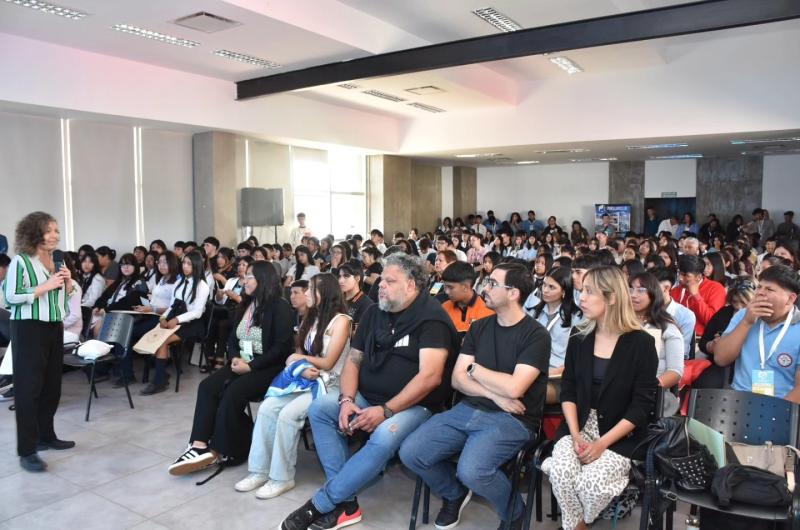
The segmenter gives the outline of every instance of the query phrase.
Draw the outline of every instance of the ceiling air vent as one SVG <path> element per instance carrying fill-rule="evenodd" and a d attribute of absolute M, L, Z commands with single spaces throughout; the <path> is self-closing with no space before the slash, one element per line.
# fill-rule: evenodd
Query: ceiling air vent
<path fill-rule="evenodd" d="M 360 86 L 352 83 L 343 83 L 336 86 L 338 86 L 345 89 L 351 90 L 360 88 Z"/>
<path fill-rule="evenodd" d="M 363 91 L 363 93 L 369 95 L 390 101 L 395 102 L 402 102 L 406 101 L 406 99 L 390 94 L 377 90 L 372 89 L 370 90 Z"/>
<path fill-rule="evenodd" d="M 425 86 L 406 89 L 405 90 L 416 95 L 421 96 L 431 95 L 446 92 L 440 88 L 435 86 L 429 85 L 430 86 Z"/>
<path fill-rule="evenodd" d="M 176 19 L 174 23 L 178 25 L 206 33 L 214 33 L 241 25 L 241 23 L 220 16 L 205 12 L 199 12 Z"/>
<path fill-rule="evenodd" d="M 408 105 L 421 110 L 433 113 L 439 113 L 446 112 L 445 109 L 421 103 L 415 102 L 413 103 L 409 103 Z"/>

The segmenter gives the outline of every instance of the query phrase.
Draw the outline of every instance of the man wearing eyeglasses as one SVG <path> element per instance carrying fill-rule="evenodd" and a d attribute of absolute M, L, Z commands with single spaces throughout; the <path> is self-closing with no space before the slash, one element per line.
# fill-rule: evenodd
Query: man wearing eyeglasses
<path fill-rule="evenodd" d="M 400 448 L 400 457 L 404 464 L 422 478 L 444 502 L 435 522 L 436 529 L 448 529 L 456 526 L 473 492 L 485 498 L 501 518 L 500 529 L 507 520 L 513 530 L 521 528 L 524 518 L 523 504 L 520 494 L 510 504 L 511 482 L 501 469 L 538 430 L 546 393 L 551 341 L 546 329 L 523 311 L 522 304 L 532 290 L 532 279 L 526 267 L 518 263 L 499 264 L 493 271 L 483 294 L 488 308 L 497 312 L 470 325 L 452 375 L 453 387 L 464 395 L 463 400 L 450 410 L 434 416 L 408 437 Z M 460 451 L 461 455 L 456 469 L 447 460 Z"/>

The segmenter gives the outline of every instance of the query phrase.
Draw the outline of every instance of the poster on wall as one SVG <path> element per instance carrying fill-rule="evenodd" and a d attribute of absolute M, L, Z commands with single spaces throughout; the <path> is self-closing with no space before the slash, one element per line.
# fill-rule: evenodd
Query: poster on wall
<path fill-rule="evenodd" d="M 595 204 L 595 231 L 602 231 L 602 218 L 604 214 L 608 214 L 610 218 L 610 223 L 614 228 L 617 233 L 625 233 L 631 230 L 631 222 L 632 206 L 629 204 Z"/>

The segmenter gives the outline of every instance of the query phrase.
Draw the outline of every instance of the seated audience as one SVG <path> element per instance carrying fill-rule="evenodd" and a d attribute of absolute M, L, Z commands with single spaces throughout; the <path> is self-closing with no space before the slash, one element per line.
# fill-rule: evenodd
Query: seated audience
<path fill-rule="evenodd" d="M 681 380 L 684 371 L 685 345 L 682 334 L 673 319 L 666 310 L 663 297 L 663 292 L 656 277 L 647 271 L 633 276 L 630 280 L 631 301 L 635 312 L 646 331 L 654 333 L 659 360 L 657 374 L 660 386 L 665 389 L 664 395 L 663 416 L 670 416 L 676 413 L 679 407 L 679 399 L 670 389 L 677 386 Z"/>
<path fill-rule="evenodd" d="M 695 339 L 695 329 L 696 319 L 695 315 L 692 311 L 673 300 L 671 294 L 676 278 L 675 274 L 670 270 L 663 268 L 658 268 L 649 270 L 655 277 L 658 281 L 661 288 L 666 310 L 673 319 L 681 332 L 684 339 L 684 349 L 691 357 L 693 343 Z"/>
<path fill-rule="evenodd" d="M 722 336 L 713 347 L 714 362 L 723 367 L 735 362 L 732 388 L 738 390 L 775 396 L 800 404 L 800 372 L 797 368 L 800 363 L 800 311 L 794 307 L 800 292 L 800 279 L 795 271 L 785 265 L 775 265 L 761 273 L 755 296 L 747 306 L 736 312 Z"/>
<path fill-rule="evenodd" d="M 486 306 L 483 298 L 476 293 L 472 288 L 476 275 L 475 271 L 469 264 L 462 262 L 455 262 L 446 268 L 442 275 L 444 287 L 448 300 L 442 303 L 442 307 L 449 316 L 459 335 L 462 339 L 473 323 L 495 313 Z"/>
<path fill-rule="evenodd" d="M 142 304 L 141 299 L 147 297 L 148 293 L 147 287 L 141 278 L 133 254 L 127 253 L 120 258 L 119 267 L 120 275 L 103 293 L 97 300 L 94 305 L 92 322 L 93 336 L 97 336 L 100 331 L 105 313 L 116 310 L 129 311 L 135 307 Z"/>
<path fill-rule="evenodd" d="M 217 282 L 222 278 L 226 279 L 225 283 L 219 286 L 215 293 L 212 306 L 212 321 L 207 344 L 208 350 L 208 361 L 213 369 L 221 368 L 225 363 L 227 341 L 232 329 L 232 316 L 242 299 L 242 293 L 248 269 L 253 260 L 250 256 L 237 259 L 228 265 L 228 249 L 224 247 L 219 250 L 217 258 L 219 272 L 215 273 L 214 277 Z M 236 271 L 236 276 L 229 277 L 228 268 Z"/>
<path fill-rule="evenodd" d="M 546 391 L 550 340 L 546 330 L 524 312 L 521 305 L 532 289 L 531 277 L 526 267 L 520 264 L 500 264 L 494 269 L 485 296 L 488 309 L 496 312 L 469 327 L 452 375 L 453 388 L 465 396 L 452 410 L 435 415 L 416 430 L 403 442 L 400 452 L 402 462 L 424 480 L 444 502 L 435 522 L 436 528 L 451 528 L 459 522 L 462 511 L 474 493 L 486 498 L 502 522 L 509 522 L 512 529 L 521 529 L 524 517 L 524 505 L 518 492 L 510 504 L 511 482 L 502 468 L 539 429 Z M 456 468 L 449 461 L 449 457 L 462 451 Z"/>
<path fill-rule="evenodd" d="M 301 323 L 307 312 L 308 308 L 306 294 L 309 284 L 308 280 L 296 280 L 290 287 L 289 301 L 294 313 L 294 320 L 293 333 L 296 334 L 299 330 Z"/>
<path fill-rule="evenodd" d="M 273 380 L 282 370 L 292 349 L 291 312 L 289 305 L 281 296 L 280 283 L 274 268 L 268 263 L 256 262 L 249 267 L 244 286 L 242 301 L 237 307 L 233 328 L 235 332 L 230 335 L 228 349 L 231 361 L 201 382 L 198 389 L 192 429 L 187 449 L 169 468 L 169 474 L 181 475 L 205 468 L 225 458 L 239 463 L 246 458 L 250 449 L 252 425 L 244 410 L 248 402 L 262 398 Z M 187 269 L 186 263 L 194 254 L 184 259 L 184 273 L 188 278 L 193 271 Z M 200 286 L 205 282 L 195 276 L 193 280 Z M 182 288 L 183 280 L 176 288 L 176 295 Z M 203 300 L 202 294 L 198 288 L 197 299 Z"/>
<path fill-rule="evenodd" d="M 564 367 L 565 353 L 572 328 L 580 322 L 582 315 L 579 306 L 575 303 L 572 291 L 572 275 L 570 269 L 565 267 L 558 267 L 550 270 L 545 276 L 542 288 L 542 299 L 536 306 L 526 312 L 543 325 L 550 335 L 550 348 L 546 403 L 551 404 L 560 403 L 560 380 Z"/>
<path fill-rule="evenodd" d="M 497 252 L 491 251 L 486 253 L 483 259 L 483 264 L 473 287 L 478 295 L 482 295 L 482 294 L 491 278 L 491 273 L 494 269 L 502 261 L 500 256 Z"/>
<path fill-rule="evenodd" d="M 95 251 L 100 267 L 100 271 L 104 277 L 107 287 L 114 283 L 120 277 L 120 266 L 114 261 L 116 256 L 116 251 L 104 245 L 99 247 Z"/>
<path fill-rule="evenodd" d="M 204 278 L 205 274 L 203 257 L 199 251 L 191 251 L 183 258 L 181 264 L 182 277 L 175 287 L 168 311 L 159 324 L 163 329 L 172 329 L 181 326 L 176 332 L 168 337 L 166 341 L 160 346 L 155 355 L 155 375 L 153 381 L 139 393 L 143 395 L 150 395 L 165 391 L 168 385 L 165 369 L 169 355 L 169 348 L 173 345 L 177 346 L 182 342 L 194 342 L 202 340 L 205 334 L 205 327 L 202 317 L 204 313 L 209 296 L 210 289 Z"/>
<path fill-rule="evenodd" d="M 672 298 L 682 305 L 689 308 L 695 315 L 696 319 L 695 330 L 698 335 L 702 336 L 706 324 L 715 313 L 725 305 L 725 289 L 722 284 L 704 277 L 705 264 L 702 259 L 696 256 L 682 255 L 678 263 L 680 284 L 672 289 L 671 294 Z"/>
<path fill-rule="evenodd" d="M 309 413 L 315 444 L 327 481 L 305 504 L 288 515 L 281 525 L 282 530 L 304 530 L 313 524 L 322 528 L 336 528 L 361 519 L 362 512 L 354 495 L 375 480 L 398 450 L 403 440 L 431 415 L 431 410 L 441 406 L 450 396 L 449 378 L 458 341 L 457 333 L 442 306 L 426 294 L 427 274 L 420 258 L 398 253 L 387 258 L 380 285 L 380 302 L 365 314 L 353 340 L 351 350 L 342 372 L 339 395 L 325 395 L 313 401 Z M 363 447 L 348 458 L 348 439 L 358 430 L 371 434 Z"/>
<path fill-rule="evenodd" d="M 285 286 L 290 286 L 296 280 L 308 280 L 312 277 L 320 272 L 319 268 L 315 263 L 311 250 L 307 246 L 300 245 L 295 248 L 295 254 L 296 262 L 290 268 L 286 275 Z"/>
<path fill-rule="evenodd" d="M 338 395 L 339 380 L 350 345 L 351 320 L 345 313 L 344 300 L 336 279 L 332 274 L 322 273 L 311 278 L 306 295 L 309 309 L 298 333 L 299 348 L 286 361 L 284 386 L 273 382 L 260 406 L 254 427 L 248 462 L 249 476 L 235 484 L 236 491 L 248 492 L 257 488 L 256 497 L 262 499 L 274 498 L 294 488 L 298 441 L 312 400 L 322 395 Z"/>
<path fill-rule="evenodd" d="M 345 301 L 346 312 L 353 322 L 353 328 L 355 329 L 366 311 L 366 310 L 375 303 L 361 290 L 361 284 L 363 277 L 363 269 L 359 266 L 349 263 L 344 263 L 338 270 L 338 283 Z"/>
<path fill-rule="evenodd" d="M 101 272 L 96 254 L 93 252 L 86 252 L 80 262 L 80 270 L 78 278 L 82 293 L 81 308 L 84 324 L 84 330 L 82 334 L 86 335 L 92 318 L 92 311 L 99 298 L 101 297 L 106 288 L 105 281 Z"/>
<path fill-rule="evenodd" d="M 624 275 L 617 267 L 603 266 L 589 270 L 585 278 L 581 304 L 586 321 L 578 327 L 579 332 L 571 337 L 567 349 L 561 391 L 562 408 L 565 418 L 557 434 L 558 440 L 552 454 L 543 464 L 543 471 L 549 475 L 552 488 L 562 512 L 562 528 L 586 530 L 613 498 L 621 493 L 628 484 L 631 459 L 643 456 L 635 452 L 647 433 L 647 427 L 653 416 L 656 400 L 658 358 L 653 337 L 643 330 L 634 312 Z"/>

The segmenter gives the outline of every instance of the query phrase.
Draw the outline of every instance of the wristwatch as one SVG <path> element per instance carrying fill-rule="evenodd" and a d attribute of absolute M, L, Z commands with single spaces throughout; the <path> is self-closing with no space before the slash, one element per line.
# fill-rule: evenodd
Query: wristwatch
<path fill-rule="evenodd" d="M 389 407 L 384 404 L 382 407 L 383 409 L 384 418 L 387 419 L 391 418 L 394 414 L 394 413 Z"/>
<path fill-rule="evenodd" d="M 474 362 L 469 364 L 466 370 L 467 375 L 471 378 L 473 377 L 473 373 L 477 365 Z"/>

